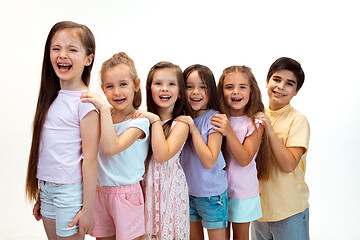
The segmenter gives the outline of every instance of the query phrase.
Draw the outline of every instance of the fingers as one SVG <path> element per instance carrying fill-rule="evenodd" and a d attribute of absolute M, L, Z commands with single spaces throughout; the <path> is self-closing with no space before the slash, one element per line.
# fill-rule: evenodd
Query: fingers
<path fill-rule="evenodd" d="M 68 225 L 70 228 L 76 225 L 79 221 L 78 213 L 69 225 Z"/>

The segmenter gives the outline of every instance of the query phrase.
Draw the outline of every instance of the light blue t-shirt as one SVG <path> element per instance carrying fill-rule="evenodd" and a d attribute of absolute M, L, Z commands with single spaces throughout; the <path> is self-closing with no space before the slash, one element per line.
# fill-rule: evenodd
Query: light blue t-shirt
<path fill-rule="evenodd" d="M 116 135 L 119 136 L 129 128 L 134 127 L 138 128 L 145 133 L 145 137 L 141 139 L 137 139 L 130 147 L 115 155 L 111 156 L 105 156 L 101 139 L 100 142 L 98 157 L 98 186 L 117 186 L 130 185 L 138 182 L 143 179 L 143 175 L 145 171 L 145 167 L 144 162 L 148 154 L 149 140 L 149 127 L 150 125 L 148 119 L 144 118 L 138 118 L 136 119 L 131 119 L 120 123 L 114 124 Z"/>
<path fill-rule="evenodd" d="M 226 165 L 222 152 L 220 151 L 217 161 L 213 168 L 209 169 L 206 169 L 199 158 L 194 147 L 193 141 L 190 134 L 184 146 L 181 156 L 181 164 L 184 170 L 189 188 L 189 194 L 196 197 L 207 197 L 219 195 L 223 193 L 228 187 L 227 181 L 227 177 L 226 173 L 224 169 Z M 212 117 L 217 114 L 219 114 L 218 112 L 210 109 L 210 110 L 202 114 L 201 116 L 194 118 L 194 122 L 202 137 L 206 145 L 208 141 L 208 136 L 212 133 L 217 132 L 210 127 L 214 126 L 210 123 Z"/>

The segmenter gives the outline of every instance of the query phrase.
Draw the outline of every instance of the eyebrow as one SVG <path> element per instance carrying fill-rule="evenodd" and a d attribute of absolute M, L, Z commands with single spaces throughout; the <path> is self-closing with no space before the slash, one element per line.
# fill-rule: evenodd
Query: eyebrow
<path fill-rule="evenodd" d="M 291 79 L 285 79 L 288 81 L 294 84 L 296 84 L 296 81 Z M 283 79 L 282 78 L 281 76 L 273 75 L 273 78 Z"/>

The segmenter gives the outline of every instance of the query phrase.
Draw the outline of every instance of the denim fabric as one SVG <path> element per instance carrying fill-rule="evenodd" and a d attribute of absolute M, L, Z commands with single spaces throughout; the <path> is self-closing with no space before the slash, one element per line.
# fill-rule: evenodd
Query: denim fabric
<path fill-rule="evenodd" d="M 73 226 L 75 227 L 69 228 L 68 226 L 73 219 L 80 210 L 82 206 L 83 199 L 83 184 L 82 182 L 71 184 L 58 184 L 44 181 L 40 181 L 40 199 L 41 203 L 40 210 L 41 213 L 44 217 L 56 220 L 56 234 L 61 237 L 66 237 L 74 235 L 78 232 L 78 225 Z"/>
<path fill-rule="evenodd" d="M 192 222 L 201 221 L 203 226 L 208 229 L 216 229 L 223 228 L 227 227 L 227 221 L 228 217 L 227 208 L 227 192 L 225 191 L 220 195 L 208 197 L 195 197 L 189 194 L 190 210 L 190 221 Z"/>
<path fill-rule="evenodd" d="M 283 220 L 272 222 L 263 222 L 255 221 L 251 223 L 251 239 L 254 240 L 273 240 L 271 239 L 278 240 L 309 240 L 309 209 L 307 209 L 300 213 L 294 215 Z"/>

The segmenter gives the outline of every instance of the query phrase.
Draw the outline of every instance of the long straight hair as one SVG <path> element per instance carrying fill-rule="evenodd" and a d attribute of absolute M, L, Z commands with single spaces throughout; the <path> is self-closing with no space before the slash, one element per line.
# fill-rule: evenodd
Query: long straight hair
<path fill-rule="evenodd" d="M 206 66 L 198 64 L 194 64 L 186 68 L 183 73 L 185 84 L 186 85 L 187 80 L 191 73 L 195 72 L 196 71 L 204 84 L 205 84 L 206 88 L 206 93 L 208 97 L 209 100 L 207 108 L 210 109 L 217 110 L 215 111 L 221 112 L 221 108 L 220 103 L 218 97 L 216 97 L 217 90 L 216 89 L 216 85 L 215 78 L 211 70 Z M 193 113 L 191 117 L 194 117 Z"/>
<path fill-rule="evenodd" d="M 29 157 L 25 190 L 27 196 L 29 200 L 37 200 L 39 191 L 38 181 L 36 177 L 37 173 L 37 168 L 39 155 L 39 151 L 43 127 L 47 113 L 51 105 L 56 98 L 60 89 L 60 81 L 53 68 L 50 59 L 50 48 L 53 36 L 58 32 L 62 30 L 75 30 L 85 49 L 88 56 L 92 54 L 95 58 L 95 37 L 87 26 L 68 21 L 56 23 L 52 28 L 49 33 L 46 41 L 43 60 L 40 88 L 39 93 L 35 115 L 33 123 L 33 131 L 31 147 Z M 94 58 L 90 65 L 85 67 L 81 78 L 84 84 L 88 87 L 90 80 L 90 75 L 94 60 Z"/>
<path fill-rule="evenodd" d="M 147 110 L 158 115 L 159 115 L 158 107 L 157 106 L 152 98 L 151 87 L 153 80 L 154 75 L 158 70 L 163 69 L 169 69 L 173 70 L 176 76 L 179 92 L 178 99 L 176 100 L 171 119 L 165 123 L 163 127 L 165 136 L 168 136 L 172 123 L 177 116 L 184 115 L 189 115 L 191 110 L 189 106 L 186 101 L 185 83 L 183 78 L 182 71 L 180 67 L 170 62 L 163 61 L 154 65 L 150 70 L 147 77 L 146 84 L 146 90 Z"/>
<path fill-rule="evenodd" d="M 250 95 L 249 100 L 244 109 L 245 114 L 251 119 L 256 131 L 257 131 L 255 124 L 255 117 L 256 113 L 260 112 L 264 112 L 264 105 L 261 96 L 261 92 L 259 88 L 255 77 L 252 72 L 251 68 L 245 66 L 239 65 L 241 66 L 231 66 L 223 70 L 218 83 L 217 90 L 223 112 L 229 115 L 229 108 L 226 103 L 224 99 L 224 81 L 227 75 L 234 73 L 241 73 L 245 75 L 248 80 L 250 89 Z M 269 179 L 271 164 L 271 154 L 267 131 L 265 128 L 262 138 L 262 140 L 258 154 L 256 158 L 256 164 L 258 175 L 258 179 L 265 180 Z"/>

